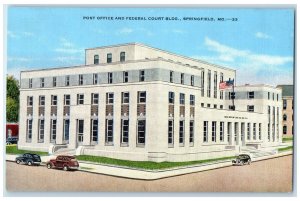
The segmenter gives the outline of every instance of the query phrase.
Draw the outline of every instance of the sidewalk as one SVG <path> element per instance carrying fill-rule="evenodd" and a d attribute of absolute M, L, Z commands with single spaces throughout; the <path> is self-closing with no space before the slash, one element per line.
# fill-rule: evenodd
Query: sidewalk
<path fill-rule="evenodd" d="M 147 180 L 152 180 L 181 175 L 186 174 L 214 169 L 225 167 L 232 166 L 231 160 L 225 160 L 227 161 L 222 161 L 202 164 L 190 166 L 186 166 L 169 169 L 159 170 L 145 170 L 127 167 L 117 166 L 106 164 L 101 164 L 83 161 L 79 161 L 80 166 L 79 171 L 108 175 L 119 177 L 134 179 Z M 253 162 L 284 156 L 292 154 L 292 151 L 285 151 L 287 152 L 282 152 L 274 155 L 266 156 L 255 158 Z M 41 158 L 43 166 L 51 158 L 56 156 L 42 156 Z M 6 161 L 15 161 L 16 155 L 6 155 Z"/>

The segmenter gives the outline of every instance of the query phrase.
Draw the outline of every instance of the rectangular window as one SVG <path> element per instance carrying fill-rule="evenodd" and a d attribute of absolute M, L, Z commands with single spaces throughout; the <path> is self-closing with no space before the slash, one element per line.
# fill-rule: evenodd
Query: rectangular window
<path fill-rule="evenodd" d="M 57 96 L 56 95 L 52 95 L 51 98 L 51 104 L 52 106 L 56 106 L 57 104 Z"/>
<path fill-rule="evenodd" d="M 173 71 L 170 71 L 170 83 L 173 83 L 173 79 L 174 73 Z"/>
<path fill-rule="evenodd" d="M 39 96 L 39 106 L 45 106 L 45 96 Z"/>
<path fill-rule="evenodd" d="M 39 121 L 39 129 L 38 138 L 38 142 L 44 142 L 44 121 L 45 120 L 41 119 Z"/>
<path fill-rule="evenodd" d="M 113 104 L 114 102 L 114 94 L 112 93 L 106 93 L 106 104 Z"/>
<path fill-rule="evenodd" d="M 97 143 L 98 141 L 98 119 L 92 119 L 91 122 L 91 142 Z"/>
<path fill-rule="evenodd" d="M 270 123 L 268 123 L 268 141 L 270 141 Z M 284 132 L 284 134 L 285 134 L 285 133 Z"/>
<path fill-rule="evenodd" d="M 78 143 L 82 143 L 83 142 L 84 128 L 84 120 L 77 120 L 77 141 Z"/>
<path fill-rule="evenodd" d="M 128 104 L 129 102 L 129 97 L 130 99 L 129 92 L 122 92 L 122 104 Z"/>
<path fill-rule="evenodd" d="M 64 136 L 63 134 L 64 138 L 63 140 L 66 142 L 70 141 L 69 140 L 69 135 L 70 121 L 69 119 L 64 119 Z"/>
<path fill-rule="evenodd" d="M 173 142 L 174 138 L 174 128 L 173 130 L 174 124 L 174 120 L 169 120 L 168 123 L 168 143 L 169 147 L 173 147 L 174 145 L 174 140 Z"/>
<path fill-rule="evenodd" d="M 108 72 L 108 82 L 109 84 L 113 83 L 113 73 L 112 72 Z"/>
<path fill-rule="evenodd" d="M 57 125 L 57 120 L 56 119 L 52 119 L 51 122 L 51 130 L 50 141 L 51 143 L 55 143 L 56 139 L 56 135 Z"/>
<path fill-rule="evenodd" d="M 261 140 L 261 123 L 259 123 L 259 134 L 258 132 L 259 136 L 259 140 Z"/>
<path fill-rule="evenodd" d="M 92 93 L 91 98 L 92 99 L 91 104 L 94 105 L 98 105 L 99 101 L 99 94 L 98 93 L 96 94 L 97 93 Z"/>
<path fill-rule="evenodd" d="M 276 94 L 272 93 L 272 98 L 274 102 L 275 99 L 275 95 Z"/>
<path fill-rule="evenodd" d="M 32 88 L 32 78 L 30 78 L 29 81 L 29 88 Z"/>
<path fill-rule="evenodd" d="M 57 85 L 57 78 L 55 77 L 53 77 L 53 87 L 56 87 Z"/>
<path fill-rule="evenodd" d="M 216 142 L 216 121 L 212 121 L 212 142 Z"/>
<path fill-rule="evenodd" d="M 121 143 L 124 144 L 128 144 L 129 142 L 129 120 L 127 119 L 122 119 L 121 122 Z"/>
<path fill-rule="evenodd" d="M 204 74 L 205 74 L 204 70 L 201 70 L 201 97 L 204 97 L 204 76 L 205 78 Z"/>
<path fill-rule="evenodd" d="M 77 94 L 77 105 L 83 105 L 84 103 L 84 94 Z"/>
<path fill-rule="evenodd" d="M 32 119 L 28 119 L 27 122 L 27 133 L 26 140 L 27 142 L 31 142 L 32 136 L 32 122 L 33 120 Z"/>
<path fill-rule="evenodd" d="M 179 101 L 181 105 L 184 105 L 185 103 L 185 94 L 181 93 L 180 94 L 180 101 Z"/>
<path fill-rule="evenodd" d="M 174 93 L 175 92 L 169 92 L 169 104 L 174 104 L 174 95 L 175 97 Z"/>
<path fill-rule="evenodd" d="M 283 110 L 286 110 L 287 106 L 287 100 L 285 99 L 283 99 Z"/>
<path fill-rule="evenodd" d="M 70 84 L 70 76 L 68 75 L 69 76 L 65 76 L 65 86 L 69 86 Z"/>
<path fill-rule="evenodd" d="M 270 92 L 268 92 L 268 100 L 270 100 Z"/>
<path fill-rule="evenodd" d="M 192 74 L 191 79 L 191 86 L 194 86 L 194 76 Z"/>
<path fill-rule="evenodd" d="M 211 97 L 211 70 L 208 70 L 207 79 L 207 97 Z"/>
<path fill-rule="evenodd" d="M 204 103 L 201 103 L 201 107 L 204 107 Z"/>
<path fill-rule="evenodd" d="M 224 99 L 224 91 L 222 90 L 220 90 L 220 98 L 221 100 Z M 220 74 L 220 82 L 223 82 L 224 80 L 224 76 L 222 72 Z"/>
<path fill-rule="evenodd" d="M 98 75 L 99 74 L 95 73 L 93 75 L 93 83 L 94 85 L 98 84 Z"/>
<path fill-rule="evenodd" d="M 144 70 L 140 70 L 139 73 L 139 81 L 141 82 L 145 81 L 145 71 Z"/>
<path fill-rule="evenodd" d="M 190 105 L 195 105 L 195 96 L 194 95 L 190 95 Z"/>
<path fill-rule="evenodd" d="M 184 73 L 181 73 L 181 84 L 184 84 Z"/>
<path fill-rule="evenodd" d="M 247 123 L 247 140 L 250 140 L 250 131 L 251 127 L 250 129 L 250 123 Z"/>
<path fill-rule="evenodd" d="M 204 121 L 203 132 L 203 142 L 208 142 L 208 121 Z"/>
<path fill-rule="evenodd" d="M 179 143 L 182 147 L 184 144 L 184 121 L 182 120 L 180 121 L 179 122 Z"/>
<path fill-rule="evenodd" d="M 144 91 L 139 91 L 138 94 L 138 103 L 146 103 L 146 92 Z"/>
<path fill-rule="evenodd" d="M 277 95 L 277 102 L 279 99 L 279 95 L 277 93 L 276 97 Z"/>
<path fill-rule="evenodd" d="M 254 112 L 254 105 L 248 105 L 247 107 L 247 111 L 250 112 Z"/>
<path fill-rule="evenodd" d="M 287 126 L 285 124 L 283 127 L 283 134 L 287 134 Z"/>
<path fill-rule="evenodd" d="M 138 129 L 136 130 L 138 130 L 137 143 L 139 145 L 145 145 L 146 129 L 146 120 L 139 120 L 137 121 L 138 125 Z"/>
<path fill-rule="evenodd" d="M 253 123 L 253 140 L 256 140 L 256 123 Z"/>
<path fill-rule="evenodd" d="M 214 104 L 214 108 L 217 109 L 217 104 Z"/>
<path fill-rule="evenodd" d="M 94 55 L 94 64 L 99 64 L 99 55 Z"/>
<path fill-rule="evenodd" d="M 81 73 L 79 76 L 79 85 L 83 85 L 83 75 Z"/>
<path fill-rule="evenodd" d="M 217 98 L 217 73 L 215 70 L 214 75 L 214 98 Z"/>
<path fill-rule="evenodd" d="M 190 127 L 189 125 L 190 133 L 189 139 L 190 145 L 192 145 L 194 144 L 194 121 L 190 121 Z"/>
<path fill-rule="evenodd" d="M 112 144 L 113 142 L 113 120 L 111 119 L 106 119 L 106 128 L 105 143 L 108 144 Z"/>
<path fill-rule="evenodd" d="M 112 61 L 112 55 L 113 54 L 109 53 L 107 55 L 107 63 L 111 63 Z"/>
<path fill-rule="evenodd" d="M 252 92 L 248 92 L 248 99 L 254 99 L 254 91 L 250 91 Z"/>
<path fill-rule="evenodd" d="M 121 52 L 120 55 L 120 62 L 124 62 L 125 60 L 125 52 Z"/>
<path fill-rule="evenodd" d="M 33 96 L 28 96 L 27 99 L 27 106 L 33 106 Z"/>
<path fill-rule="evenodd" d="M 224 141 L 224 122 L 220 122 L 220 140 L 221 142 Z"/>
<path fill-rule="evenodd" d="M 70 96 L 71 95 L 68 94 L 64 95 L 64 104 L 65 106 L 69 106 L 70 104 Z"/>
<path fill-rule="evenodd" d="M 40 87 L 43 88 L 44 86 L 44 78 L 40 78 Z"/>
<path fill-rule="evenodd" d="M 211 105 L 209 104 L 207 104 L 207 108 L 210 108 Z"/>
<path fill-rule="evenodd" d="M 127 71 L 123 71 L 123 82 L 126 83 L 128 82 L 128 72 Z"/>

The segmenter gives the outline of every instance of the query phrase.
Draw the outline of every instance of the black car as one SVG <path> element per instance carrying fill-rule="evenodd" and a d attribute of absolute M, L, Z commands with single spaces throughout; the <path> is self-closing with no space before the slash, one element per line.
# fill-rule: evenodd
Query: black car
<path fill-rule="evenodd" d="M 34 165 L 40 165 L 41 161 L 41 160 L 40 156 L 36 154 L 26 153 L 25 154 L 18 156 L 15 161 L 16 161 L 17 164 L 23 163 L 29 165 L 29 166 Z"/>
<path fill-rule="evenodd" d="M 250 165 L 251 163 L 251 159 L 250 155 L 246 154 L 240 154 L 236 159 L 232 160 L 232 164 L 235 165 L 242 165 L 246 164 Z"/>
<path fill-rule="evenodd" d="M 6 145 L 17 144 L 18 140 L 18 138 L 16 137 L 8 137 L 6 140 Z"/>

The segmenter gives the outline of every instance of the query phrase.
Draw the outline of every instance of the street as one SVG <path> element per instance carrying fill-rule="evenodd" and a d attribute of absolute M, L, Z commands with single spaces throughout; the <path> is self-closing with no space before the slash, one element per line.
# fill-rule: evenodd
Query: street
<path fill-rule="evenodd" d="M 12 192 L 36 191 L 39 192 L 44 191 L 51 192 L 60 191 L 95 192 L 292 192 L 292 155 L 287 156 L 261 161 L 252 163 L 251 165 L 239 166 L 234 166 L 195 173 L 167 178 L 157 180 L 149 181 L 121 178 L 105 175 L 89 173 L 78 171 L 70 171 L 66 172 L 61 170 L 48 169 L 44 166 L 37 166 L 31 167 L 24 165 L 18 165 L 12 162 L 6 162 L 6 183 L 7 191 Z"/>

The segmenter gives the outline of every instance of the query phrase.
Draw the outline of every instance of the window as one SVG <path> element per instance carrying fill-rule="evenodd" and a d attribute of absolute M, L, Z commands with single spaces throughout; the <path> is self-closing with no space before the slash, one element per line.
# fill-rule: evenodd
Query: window
<path fill-rule="evenodd" d="M 283 99 L 283 110 L 286 110 L 287 106 L 287 100 L 285 99 Z"/>
<path fill-rule="evenodd" d="M 146 120 L 138 120 L 138 129 L 137 144 L 143 144 L 144 146 L 145 142 L 146 126 Z"/>
<path fill-rule="evenodd" d="M 139 81 L 141 82 L 145 81 L 145 71 L 144 70 L 140 70 L 139 73 Z"/>
<path fill-rule="evenodd" d="M 220 122 L 220 140 L 221 142 L 224 141 L 224 122 Z"/>
<path fill-rule="evenodd" d="M 98 75 L 99 74 L 95 73 L 93 75 L 93 83 L 94 85 L 98 84 Z"/>
<path fill-rule="evenodd" d="M 283 116 L 283 121 L 287 121 L 287 115 L 285 113 Z"/>
<path fill-rule="evenodd" d="M 122 92 L 122 104 L 128 104 L 129 102 L 129 92 Z"/>
<path fill-rule="evenodd" d="M 204 121 L 203 132 L 203 142 L 208 142 L 208 121 Z"/>
<path fill-rule="evenodd" d="M 217 73 L 215 70 L 214 75 L 214 98 L 217 98 Z"/>
<path fill-rule="evenodd" d="M 223 109 L 223 105 L 220 105 L 220 109 Z"/>
<path fill-rule="evenodd" d="M 190 127 L 189 125 L 190 133 L 189 140 L 190 144 L 193 144 L 194 142 L 194 121 L 190 121 Z"/>
<path fill-rule="evenodd" d="M 106 93 L 106 104 L 113 104 L 114 100 L 114 94 L 112 93 Z"/>
<path fill-rule="evenodd" d="M 69 106 L 70 104 L 70 95 L 66 94 L 68 95 L 64 95 L 64 104 L 65 106 Z"/>
<path fill-rule="evenodd" d="M 129 120 L 127 119 L 121 119 L 121 143 L 128 144 L 129 142 Z"/>
<path fill-rule="evenodd" d="M 169 92 L 169 104 L 174 104 L 174 92 Z"/>
<path fill-rule="evenodd" d="M 39 106 L 45 106 L 45 96 L 39 96 Z"/>
<path fill-rule="evenodd" d="M 270 123 L 268 123 L 268 141 L 270 141 Z"/>
<path fill-rule="evenodd" d="M 138 103 L 146 103 L 146 92 L 144 91 L 139 91 L 138 94 Z"/>
<path fill-rule="evenodd" d="M 98 140 L 98 119 L 92 119 L 91 122 L 91 142 L 96 142 L 97 144 Z"/>
<path fill-rule="evenodd" d="M 253 140 L 256 140 L 256 123 L 253 123 Z"/>
<path fill-rule="evenodd" d="M 56 95 L 52 95 L 51 98 L 51 104 L 52 106 L 56 106 L 57 104 L 57 96 Z"/>
<path fill-rule="evenodd" d="M 84 120 L 77 120 L 77 141 L 78 143 L 82 143 L 83 141 L 84 127 Z"/>
<path fill-rule="evenodd" d="M 44 140 L 44 120 L 43 119 L 39 119 L 39 129 L 38 138 L 38 142 L 43 142 Z"/>
<path fill-rule="evenodd" d="M 279 99 L 279 95 L 277 93 L 276 97 L 277 95 L 277 102 Z"/>
<path fill-rule="evenodd" d="M 179 122 L 179 144 L 183 145 L 184 143 L 184 121 L 182 120 L 180 121 Z"/>
<path fill-rule="evenodd" d="M 250 129 L 250 123 L 247 123 L 247 140 L 250 140 L 250 131 L 251 127 Z"/>
<path fill-rule="evenodd" d="M 92 105 L 98 105 L 99 101 L 99 94 L 97 93 L 92 93 L 91 97 L 92 101 L 92 103 L 91 101 Z"/>
<path fill-rule="evenodd" d="M 194 76 L 192 74 L 191 79 L 191 86 L 194 86 Z"/>
<path fill-rule="evenodd" d="M 184 105 L 185 103 L 185 94 L 181 93 L 180 94 L 180 101 L 179 101 L 181 105 Z"/>
<path fill-rule="evenodd" d="M 181 73 L 181 84 L 184 84 L 184 73 Z"/>
<path fill-rule="evenodd" d="M 57 124 L 57 120 L 56 119 L 52 119 L 51 122 L 51 132 L 50 141 L 51 143 L 55 143 L 56 139 L 56 134 Z"/>
<path fill-rule="evenodd" d="M 170 71 L 170 82 L 173 83 L 173 79 L 174 73 L 173 71 Z"/>
<path fill-rule="evenodd" d="M 214 104 L 214 108 L 217 109 L 217 104 Z"/>
<path fill-rule="evenodd" d="M 83 75 L 81 73 L 79 76 L 79 85 L 83 85 Z"/>
<path fill-rule="evenodd" d="M 126 83 L 128 82 L 128 72 L 127 71 L 123 71 L 123 82 Z"/>
<path fill-rule="evenodd" d="M 109 84 L 113 83 L 113 74 L 114 73 L 110 72 L 108 74 L 108 82 Z"/>
<path fill-rule="evenodd" d="M 250 91 L 252 92 L 248 92 L 248 99 L 254 99 L 254 91 Z"/>
<path fill-rule="evenodd" d="M 220 74 L 220 82 L 223 82 L 224 80 L 224 76 L 222 72 Z"/>
<path fill-rule="evenodd" d="M 99 64 L 99 55 L 94 55 L 94 64 Z"/>
<path fill-rule="evenodd" d="M 77 94 L 77 105 L 83 105 L 84 103 L 84 94 Z"/>
<path fill-rule="evenodd" d="M 29 88 L 32 88 L 32 78 L 30 78 L 29 81 Z"/>
<path fill-rule="evenodd" d="M 28 119 L 27 122 L 27 132 L 26 141 L 29 142 L 31 141 L 32 137 L 32 122 L 33 120 L 32 119 Z"/>
<path fill-rule="evenodd" d="M 111 63 L 112 61 L 112 55 L 113 54 L 109 53 L 107 55 L 107 63 Z"/>
<path fill-rule="evenodd" d="M 287 134 L 287 126 L 285 124 L 283 127 L 283 134 Z"/>
<path fill-rule="evenodd" d="M 247 111 L 250 112 L 254 112 L 254 105 L 248 105 L 247 107 Z"/>
<path fill-rule="evenodd" d="M 204 70 L 201 70 L 201 97 L 204 97 Z"/>
<path fill-rule="evenodd" d="M 274 102 L 275 99 L 275 95 L 276 94 L 272 93 L 272 98 Z"/>
<path fill-rule="evenodd" d="M 190 105 L 195 105 L 195 96 L 194 95 L 190 95 Z"/>
<path fill-rule="evenodd" d="M 63 134 L 64 138 L 64 141 L 69 141 L 69 135 L 70 121 L 69 119 L 64 119 L 64 136 Z"/>
<path fill-rule="evenodd" d="M 121 52 L 120 55 L 120 62 L 124 62 L 125 60 L 125 52 Z"/>
<path fill-rule="evenodd" d="M 110 144 L 113 143 L 113 120 L 111 119 L 106 119 L 106 129 L 105 142 L 106 144 Z"/>
<path fill-rule="evenodd" d="M 216 142 L 216 121 L 212 121 L 212 142 Z"/>
<path fill-rule="evenodd" d="M 44 78 L 40 78 L 40 86 L 42 89 L 45 85 L 44 86 L 45 82 L 44 84 Z"/>
<path fill-rule="evenodd" d="M 69 86 L 70 84 L 70 76 L 69 75 L 65 77 L 65 86 Z"/>
<path fill-rule="evenodd" d="M 204 103 L 201 103 L 201 107 L 204 107 Z"/>
<path fill-rule="evenodd" d="M 259 136 L 259 140 L 261 140 L 261 123 L 259 123 L 259 134 L 258 132 Z"/>
<path fill-rule="evenodd" d="M 174 141 L 173 143 L 174 135 L 174 128 L 173 130 L 174 124 L 174 120 L 169 120 L 168 123 L 168 145 L 173 147 Z"/>
<path fill-rule="evenodd" d="M 268 100 L 270 100 L 270 92 L 268 92 Z"/>
<path fill-rule="evenodd" d="M 211 97 L 211 70 L 208 70 L 207 79 L 207 97 Z"/>
<path fill-rule="evenodd" d="M 33 106 L 33 96 L 28 96 L 27 99 L 27 106 Z"/>
<path fill-rule="evenodd" d="M 207 104 L 207 108 L 210 108 L 211 105 L 209 104 Z"/>
<path fill-rule="evenodd" d="M 53 87 L 56 87 L 57 85 L 57 78 L 55 77 L 53 77 Z"/>

